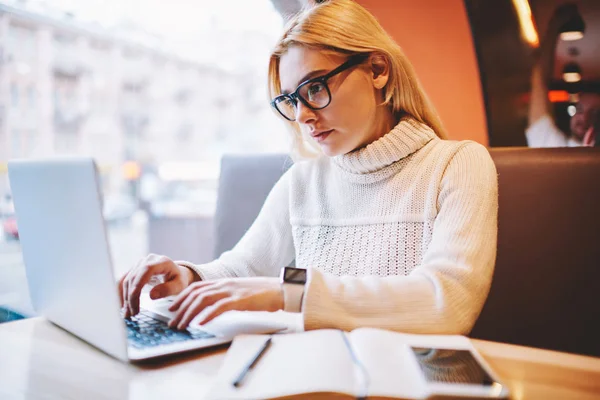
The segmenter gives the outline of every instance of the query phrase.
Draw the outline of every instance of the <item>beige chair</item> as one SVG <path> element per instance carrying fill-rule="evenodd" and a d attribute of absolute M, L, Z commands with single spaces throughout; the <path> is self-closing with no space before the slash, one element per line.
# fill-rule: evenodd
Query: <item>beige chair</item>
<path fill-rule="evenodd" d="M 269 192 L 281 176 L 293 163 L 288 156 L 281 154 L 270 154 L 268 155 L 225 155 L 221 161 L 217 206 L 214 221 L 215 231 L 214 256 L 218 257 L 224 252 L 231 249 L 242 237 L 256 218 Z"/>

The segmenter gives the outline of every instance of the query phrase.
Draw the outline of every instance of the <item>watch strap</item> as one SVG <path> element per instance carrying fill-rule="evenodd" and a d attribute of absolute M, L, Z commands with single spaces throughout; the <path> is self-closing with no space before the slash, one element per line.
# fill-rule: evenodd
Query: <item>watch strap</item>
<path fill-rule="evenodd" d="M 301 312 L 302 301 L 304 293 L 305 285 L 301 284 L 283 283 L 282 286 L 284 301 L 284 311 L 289 312 Z"/>

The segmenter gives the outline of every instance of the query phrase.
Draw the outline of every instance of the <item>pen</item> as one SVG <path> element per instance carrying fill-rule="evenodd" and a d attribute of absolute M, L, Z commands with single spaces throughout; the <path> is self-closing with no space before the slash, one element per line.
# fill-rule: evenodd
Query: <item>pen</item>
<path fill-rule="evenodd" d="M 265 342 L 258 352 L 253 358 L 244 368 L 236 379 L 233 383 L 233 387 L 239 387 L 241 384 L 244 378 L 251 369 L 256 365 L 259 360 L 269 347 L 273 338 L 269 337 Z"/>

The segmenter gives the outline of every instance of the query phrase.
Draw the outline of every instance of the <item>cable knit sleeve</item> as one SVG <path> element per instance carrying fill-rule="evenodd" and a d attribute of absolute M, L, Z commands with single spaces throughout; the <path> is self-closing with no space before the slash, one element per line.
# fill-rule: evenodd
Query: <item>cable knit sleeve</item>
<path fill-rule="evenodd" d="M 288 265 L 293 261 L 295 253 L 289 215 L 289 177 L 293 167 L 283 175 L 270 192 L 259 214 L 253 224 L 232 250 L 225 252 L 216 260 L 207 264 L 197 265 L 183 261 L 177 261 L 178 264 L 183 265 L 195 271 L 204 280 L 209 280 L 232 277 L 271 276 L 278 276 L 281 268 Z"/>
<path fill-rule="evenodd" d="M 437 197 L 437 215 L 434 222 L 432 238 L 423 256 L 422 263 L 407 276 L 369 277 L 334 276 L 311 268 L 303 303 L 305 329 L 334 328 L 349 330 L 365 326 L 417 333 L 466 334 L 471 330 L 483 306 L 490 288 L 496 256 L 498 199 L 497 175 L 494 163 L 485 147 L 473 142 L 464 142 L 449 162 L 442 176 Z"/>

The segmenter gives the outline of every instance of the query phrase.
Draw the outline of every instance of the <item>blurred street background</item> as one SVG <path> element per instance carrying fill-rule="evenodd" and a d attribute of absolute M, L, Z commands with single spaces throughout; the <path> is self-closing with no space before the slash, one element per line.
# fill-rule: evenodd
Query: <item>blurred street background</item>
<path fill-rule="evenodd" d="M 174 0 L 6 0 L 0 2 L 0 305 L 29 314 L 31 310 L 19 240 L 18 217 L 15 213 L 6 164 L 10 159 L 67 156 L 93 157 L 98 165 L 103 196 L 103 210 L 112 251 L 116 276 L 133 267 L 138 259 L 152 252 L 197 262 L 209 261 L 213 257 L 212 218 L 215 209 L 220 160 L 224 153 L 285 152 L 288 147 L 288 137 L 283 124 L 270 109 L 266 88 L 268 59 L 272 47 L 281 31 L 283 20 L 276 2 L 269 0 L 232 0 L 227 2 Z"/>

